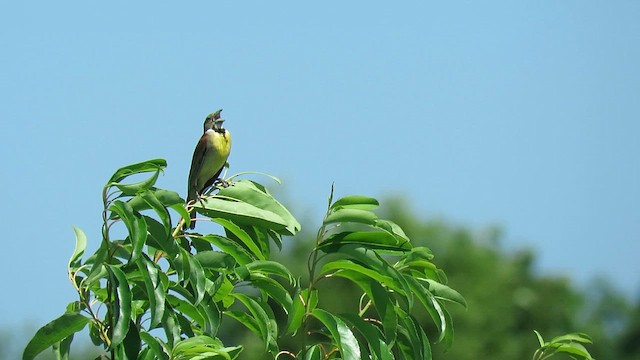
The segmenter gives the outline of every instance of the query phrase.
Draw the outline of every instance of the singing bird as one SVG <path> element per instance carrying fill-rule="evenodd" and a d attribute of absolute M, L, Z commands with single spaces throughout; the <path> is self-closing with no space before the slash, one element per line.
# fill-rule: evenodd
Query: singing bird
<path fill-rule="evenodd" d="M 224 119 L 220 119 L 221 109 L 208 115 L 204 122 L 204 132 L 197 145 L 194 152 L 188 180 L 188 191 L 187 202 L 193 201 L 199 198 L 207 188 L 213 185 L 218 179 L 227 161 L 231 147 L 231 136 L 229 131 L 223 128 Z M 191 216 L 190 230 L 195 228 L 195 210 Z"/>

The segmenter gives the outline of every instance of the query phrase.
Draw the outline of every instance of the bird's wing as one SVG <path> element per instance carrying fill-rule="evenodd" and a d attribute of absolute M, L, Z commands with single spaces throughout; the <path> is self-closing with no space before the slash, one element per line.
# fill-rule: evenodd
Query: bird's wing
<path fill-rule="evenodd" d="M 203 189 L 197 189 L 197 178 L 200 173 L 203 166 L 204 161 L 207 150 L 207 139 L 205 134 L 200 139 L 194 151 L 192 162 L 189 174 L 188 187 L 188 197 L 187 201 L 195 199 L 198 191 Z"/>

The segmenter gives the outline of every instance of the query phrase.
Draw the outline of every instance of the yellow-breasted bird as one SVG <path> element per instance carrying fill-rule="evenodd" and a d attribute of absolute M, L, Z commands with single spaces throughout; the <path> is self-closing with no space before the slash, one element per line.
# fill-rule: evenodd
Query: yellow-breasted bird
<path fill-rule="evenodd" d="M 231 136 L 229 131 L 223 128 L 224 119 L 220 119 L 221 109 L 208 115 L 204 122 L 204 132 L 197 144 L 193 156 L 188 181 L 188 191 L 187 202 L 193 201 L 199 198 L 205 190 L 214 184 L 219 177 L 227 161 L 231 147 Z M 191 216 L 190 230 L 195 228 L 195 210 Z"/>

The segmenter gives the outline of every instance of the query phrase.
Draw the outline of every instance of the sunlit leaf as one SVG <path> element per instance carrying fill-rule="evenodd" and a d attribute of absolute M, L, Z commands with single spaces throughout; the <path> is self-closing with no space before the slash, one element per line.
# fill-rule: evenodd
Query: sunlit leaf
<path fill-rule="evenodd" d="M 181 313 L 187 316 L 197 323 L 201 325 L 205 325 L 205 319 L 201 313 L 194 304 L 191 303 L 191 302 L 178 297 L 172 294 L 167 294 L 166 299 L 171 306 L 176 310 Z"/>
<path fill-rule="evenodd" d="M 349 360 L 360 360 L 360 350 L 358 341 L 352 332 L 342 319 L 339 318 L 324 310 L 316 308 L 310 314 L 320 321 L 327 329 L 331 335 L 332 341 L 340 352 L 342 359 Z"/>
<path fill-rule="evenodd" d="M 151 315 L 149 327 L 153 328 L 160 323 L 163 317 L 166 291 L 164 287 L 159 274 L 160 270 L 155 263 L 154 263 L 143 254 L 136 263 L 137 265 L 143 280 L 149 303 L 150 315 Z"/>
<path fill-rule="evenodd" d="M 193 205 L 198 212 L 211 218 L 221 218 L 228 219 L 239 225 L 253 225 L 271 229 L 280 232 L 285 231 L 287 227 L 286 221 L 276 214 L 267 210 L 264 210 L 246 202 L 221 198 L 218 194 L 197 202 Z"/>
<path fill-rule="evenodd" d="M 346 209 L 342 208 L 344 209 L 339 209 L 331 213 L 327 216 L 323 222 L 323 226 L 324 225 L 335 223 L 339 223 L 350 222 L 363 224 L 370 225 L 375 225 L 377 217 L 374 213 L 369 211 L 357 209 Z"/>
<path fill-rule="evenodd" d="M 261 260 L 265 260 L 266 258 L 262 251 L 246 231 L 241 228 L 230 220 L 226 219 L 216 218 L 212 218 L 211 220 L 221 225 L 229 232 L 235 236 L 240 242 L 248 250 L 257 258 Z"/>
<path fill-rule="evenodd" d="M 82 315 L 75 313 L 67 313 L 50 322 L 38 330 L 34 336 L 27 345 L 23 353 L 23 360 L 30 360 L 35 358 L 40 353 L 46 349 L 70 336 L 75 333 L 81 331 L 90 321 L 90 319 Z"/>
<path fill-rule="evenodd" d="M 130 287 L 125 274 L 119 267 L 112 265 L 106 265 L 110 275 L 110 280 L 116 290 L 115 294 L 116 314 L 111 314 L 116 316 L 111 339 L 112 342 L 111 346 L 114 347 L 120 344 L 126 336 L 128 331 L 131 317 L 132 303 L 132 297 Z"/>
<path fill-rule="evenodd" d="M 578 342 L 591 344 L 592 340 L 589 335 L 588 335 L 584 333 L 569 333 L 571 334 L 567 334 L 556 337 L 551 340 L 550 343 L 559 342 L 565 342 L 569 341 L 569 342 L 573 341 Z"/>
<path fill-rule="evenodd" d="M 132 183 L 124 184 L 117 182 L 111 183 L 108 185 L 117 187 L 121 191 L 123 195 L 131 196 L 149 189 L 154 185 L 157 180 L 160 170 L 156 170 L 152 176 L 144 180 L 138 182 Z"/>
<path fill-rule="evenodd" d="M 224 252 L 216 251 L 201 251 L 193 256 L 199 261 L 203 268 L 214 269 L 231 269 L 235 267 L 236 263 L 235 259 L 230 255 Z"/>
<path fill-rule="evenodd" d="M 140 194 L 141 198 L 153 209 L 160 219 L 165 228 L 168 234 L 171 230 L 171 219 L 166 207 L 162 203 L 155 195 L 154 192 L 146 191 Z"/>
<path fill-rule="evenodd" d="M 252 181 L 246 180 L 242 180 L 233 183 L 233 185 L 222 189 L 217 193 L 220 196 L 239 200 L 276 215 L 284 221 L 286 229 L 282 232 L 287 235 L 293 235 L 299 231 L 301 227 L 297 220 L 293 216 L 286 207 L 279 202 L 261 185 Z"/>
<path fill-rule="evenodd" d="M 330 274 L 334 276 L 340 276 L 348 270 L 355 271 L 369 277 L 373 280 L 383 284 L 392 289 L 401 293 L 405 292 L 399 282 L 395 279 L 391 277 L 374 270 L 345 259 L 340 259 L 325 263 L 321 269 L 320 274 Z"/>
<path fill-rule="evenodd" d="M 244 294 L 237 293 L 230 294 L 244 304 L 250 312 L 253 318 L 256 320 L 259 331 L 258 335 L 265 343 L 265 351 L 271 351 L 277 349 L 277 344 L 276 340 L 277 336 L 277 327 L 275 318 L 271 310 L 267 306 Z"/>
<path fill-rule="evenodd" d="M 462 295 L 453 289 L 448 286 L 435 281 L 430 279 L 419 279 L 428 283 L 428 290 L 436 297 L 440 299 L 447 300 L 461 305 L 467 309 L 467 305 L 466 301 Z"/>
<path fill-rule="evenodd" d="M 205 321 L 203 328 L 203 332 L 208 335 L 212 337 L 216 335 L 220 326 L 222 314 L 218 306 L 208 293 L 205 293 L 203 299 L 197 306 L 197 308 L 200 313 Z"/>
<path fill-rule="evenodd" d="M 167 166 L 166 160 L 162 159 L 153 159 L 138 163 L 129 165 L 122 167 L 115 172 L 110 179 L 109 183 L 119 182 L 123 179 L 131 175 L 140 173 L 160 171 Z"/>
<path fill-rule="evenodd" d="M 280 277 L 286 280 L 292 284 L 296 281 L 295 280 L 293 275 L 286 266 L 274 261 L 262 260 L 258 260 L 244 265 L 248 272 L 258 272 L 264 274 L 271 275 L 275 275 Z M 241 268 L 237 268 L 236 271 L 241 271 Z"/>
<path fill-rule="evenodd" d="M 346 314 L 342 314 L 340 317 L 350 325 L 366 340 L 366 344 L 373 356 L 372 359 L 379 360 L 393 360 L 392 352 L 388 345 L 384 341 L 384 337 L 376 326 L 371 323 L 366 321 L 355 314 L 350 313 Z"/>
<path fill-rule="evenodd" d="M 403 239 L 400 239 L 392 234 L 382 231 L 347 231 L 329 235 L 319 246 L 323 248 L 323 251 L 331 252 L 336 251 L 338 246 L 345 244 L 356 244 L 365 245 L 369 248 L 376 249 L 382 249 L 402 251 L 406 251 L 411 248 L 411 244 L 407 241 Z M 331 246 L 336 246 L 335 250 L 325 250 L 325 248 Z"/>
<path fill-rule="evenodd" d="M 132 249 L 129 263 L 135 262 L 140 255 L 147 239 L 147 226 L 145 221 L 141 218 L 139 214 L 135 214 L 131 206 L 127 203 L 117 200 L 112 203 L 109 210 L 117 214 L 123 221 L 128 231 L 130 240 L 132 245 Z"/>
<path fill-rule="evenodd" d="M 245 265 L 255 260 L 256 260 L 245 248 L 236 242 L 232 240 L 222 236 L 216 235 L 206 235 L 204 236 L 198 236 L 198 238 L 202 239 L 211 243 L 230 255 L 235 259 L 237 263 L 241 265 Z"/>
<path fill-rule="evenodd" d="M 153 336 L 146 332 L 142 331 L 141 330 L 140 335 L 141 339 L 149 348 L 153 354 L 155 359 L 164 360 L 169 360 L 169 352 L 166 345 L 159 339 Z"/>
<path fill-rule="evenodd" d="M 352 195 L 341 198 L 331 205 L 330 209 L 347 208 L 365 210 L 371 210 L 379 206 L 379 203 L 377 199 L 366 196 L 358 195 Z"/>
<path fill-rule="evenodd" d="M 75 247 L 72 255 L 68 263 L 68 267 L 71 271 L 71 269 L 79 267 L 81 263 L 81 258 L 86 248 L 87 243 L 87 239 L 85 233 L 79 228 L 74 226 L 73 229 L 75 233 L 76 241 Z"/>

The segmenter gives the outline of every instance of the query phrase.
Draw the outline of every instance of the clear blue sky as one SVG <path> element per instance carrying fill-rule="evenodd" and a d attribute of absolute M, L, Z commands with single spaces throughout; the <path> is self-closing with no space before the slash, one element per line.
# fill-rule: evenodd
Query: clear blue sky
<path fill-rule="evenodd" d="M 184 192 L 192 152 L 206 114 L 221 107 L 234 138 L 230 172 L 263 171 L 283 178 L 282 193 L 298 216 L 318 220 L 333 181 L 338 195 L 358 193 L 384 198 L 387 194 L 404 194 L 423 218 L 434 217 L 479 229 L 496 223 L 506 229 L 506 248 L 530 247 L 538 251 L 539 272 L 570 276 L 582 285 L 597 274 L 609 277 L 630 296 L 637 296 L 640 283 L 640 41 L 640 1 L 581 1 L 428 2 L 324 2 L 313 5 L 296 2 L 198 2 L 167 5 L 162 2 L 50 3 L 15 2 L 3 5 L 0 14 L 1 119 L 0 146 L 3 161 L 0 214 L 4 222 L 0 324 L 39 326 L 59 315 L 75 295 L 66 277 L 66 264 L 74 244 L 71 224 L 86 230 L 94 249 L 99 240 L 101 188 L 116 167 L 155 157 L 168 159 L 169 167 L 158 185 Z"/>

